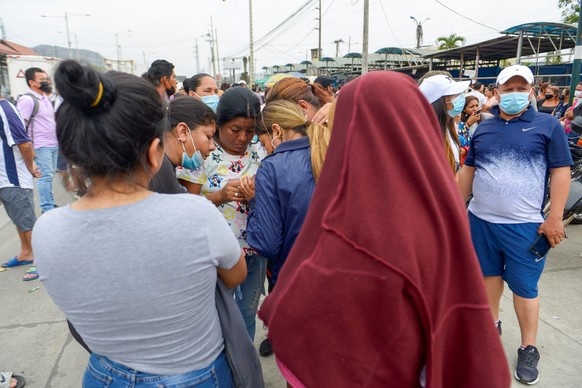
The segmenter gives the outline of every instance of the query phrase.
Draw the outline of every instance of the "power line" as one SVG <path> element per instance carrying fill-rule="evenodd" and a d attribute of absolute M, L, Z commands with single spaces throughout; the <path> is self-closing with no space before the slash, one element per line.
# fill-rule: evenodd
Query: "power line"
<path fill-rule="evenodd" d="M 230 12 L 232 10 L 233 6 L 236 2 L 235 0 L 232 0 L 228 2 L 228 4 L 222 10 L 222 12 L 218 15 L 217 19 L 216 26 L 217 29 L 221 27 L 224 22 L 226 17 Z"/>
<path fill-rule="evenodd" d="M 290 21 L 303 14 L 311 11 L 310 7 L 315 4 L 316 0 L 307 0 L 303 5 L 283 21 L 260 38 L 254 41 L 254 44 L 266 44 L 270 43 L 278 38 L 283 34 L 288 31 L 289 28 L 294 27 L 293 25 L 287 25 Z M 235 57 L 245 52 L 249 49 L 250 45 L 248 45 L 242 49 L 232 54 L 225 56 L 228 57 Z"/>
<path fill-rule="evenodd" d="M 396 35 L 392 28 L 390 23 L 383 5 L 382 1 L 380 0 L 379 2 L 383 13 L 389 28 L 399 48 L 403 48 L 402 47 L 396 36 Z"/>
<path fill-rule="evenodd" d="M 495 28 L 489 26 L 465 16 L 454 10 L 449 7 L 438 0 L 435 0 L 436 2 L 445 8 L 458 15 L 470 21 L 480 25 L 484 27 L 488 28 L 497 32 L 501 32 L 501 31 Z"/>
<path fill-rule="evenodd" d="M 326 16 L 333 4 L 335 0 L 332 0 L 331 2 L 323 14 L 323 16 Z"/>

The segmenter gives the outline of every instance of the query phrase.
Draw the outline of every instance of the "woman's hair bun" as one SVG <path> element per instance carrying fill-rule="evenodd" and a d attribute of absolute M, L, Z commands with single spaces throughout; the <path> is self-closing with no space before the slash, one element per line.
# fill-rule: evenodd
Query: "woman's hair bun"
<path fill-rule="evenodd" d="M 55 75 L 55 82 L 57 90 L 63 99 L 71 105 L 83 110 L 91 110 L 98 111 L 102 109 L 108 109 L 115 100 L 115 87 L 111 82 L 89 67 L 72 60 L 66 60 L 61 63 L 56 70 Z"/>

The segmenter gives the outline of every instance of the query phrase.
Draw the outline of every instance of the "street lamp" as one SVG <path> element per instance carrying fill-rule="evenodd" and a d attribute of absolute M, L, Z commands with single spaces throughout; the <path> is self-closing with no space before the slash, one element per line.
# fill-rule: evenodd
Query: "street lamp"
<path fill-rule="evenodd" d="M 120 34 L 127 33 L 131 33 L 131 30 L 125 30 L 127 31 L 122 31 L 115 34 L 116 41 L 117 55 L 117 63 L 118 71 L 120 71 L 121 50 L 121 46 L 119 45 L 118 36 Z"/>
<path fill-rule="evenodd" d="M 71 51 L 71 42 L 69 30 L 68 16 L 92 16 L 89 14 L 70 14 L 66 12 L 65 11 L 64 17 L 62 16 L 53 16 L 41 15 L 41 17 L 48 18 L 50 17 L 63 18 L 65 19 L 68 45 L 68 56 L 70 60 L 72 58 Z"/>
<path fill-rule="evenodd" d="M 410 16 L 411 19 L 415 21 L 417 25 L 416 30 L 416 39 L 417 43 L 416 47 L 417 49 L 421 47 L 423 42 L 423 32 L 422 25 L 425 21 L 430 20 L 430 18 L 426 18 L 421 22 L 418 21 L 414 16 Z"/>

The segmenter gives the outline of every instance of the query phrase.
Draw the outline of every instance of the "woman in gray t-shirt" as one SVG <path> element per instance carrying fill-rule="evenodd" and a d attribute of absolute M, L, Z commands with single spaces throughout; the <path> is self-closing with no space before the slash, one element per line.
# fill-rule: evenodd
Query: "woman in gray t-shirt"
<path fill-rule="evenodd" d="M 228 387 L 232 385 L 232 377 L 223 353 L 224 345 L 214 299 L 217 275 L 230 287 L 240 284 L 246 276 L 246 266 L 238 242 L 214 205 L 204 198 L 187 194 L 168 195 L 156 194 L 148 190 L 148 184 L 161 165 L 164 152 L 162 146 L 163 132 L 168 124 L 166 107 L 151 84 L 135 76 L 114 72 L 99 74 L 73 61 L 64 61 L 56 71 L 55 80 L 64 102 L 57 115 L 57 134 L 63 155 L 84 173 L 90 182 L 87 194 L 76 203 L 45 213 L 33 229 L 33 245 L 38 255 L 37 268 L 50 296 L 71 322 L 93 352 L 83 382 L 85 388 L 132 381 L 138 386 L 171 386 L 199 381 Z"/>

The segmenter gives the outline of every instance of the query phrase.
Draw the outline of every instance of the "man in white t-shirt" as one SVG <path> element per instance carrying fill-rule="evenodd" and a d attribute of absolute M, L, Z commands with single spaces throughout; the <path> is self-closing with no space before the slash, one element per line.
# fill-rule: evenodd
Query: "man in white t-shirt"
<path fill-rule="evenodd" d="M 483 86 L 478 80 L 470 85 L 470 92 L 466 93 L 465 97 L 470 96 L 474 96 L 478 99 L 479 105 L 478 104 L 478 109 L 482 109 L 482 107 L 486 102 L 486 98 L 482 92 Z"/>

